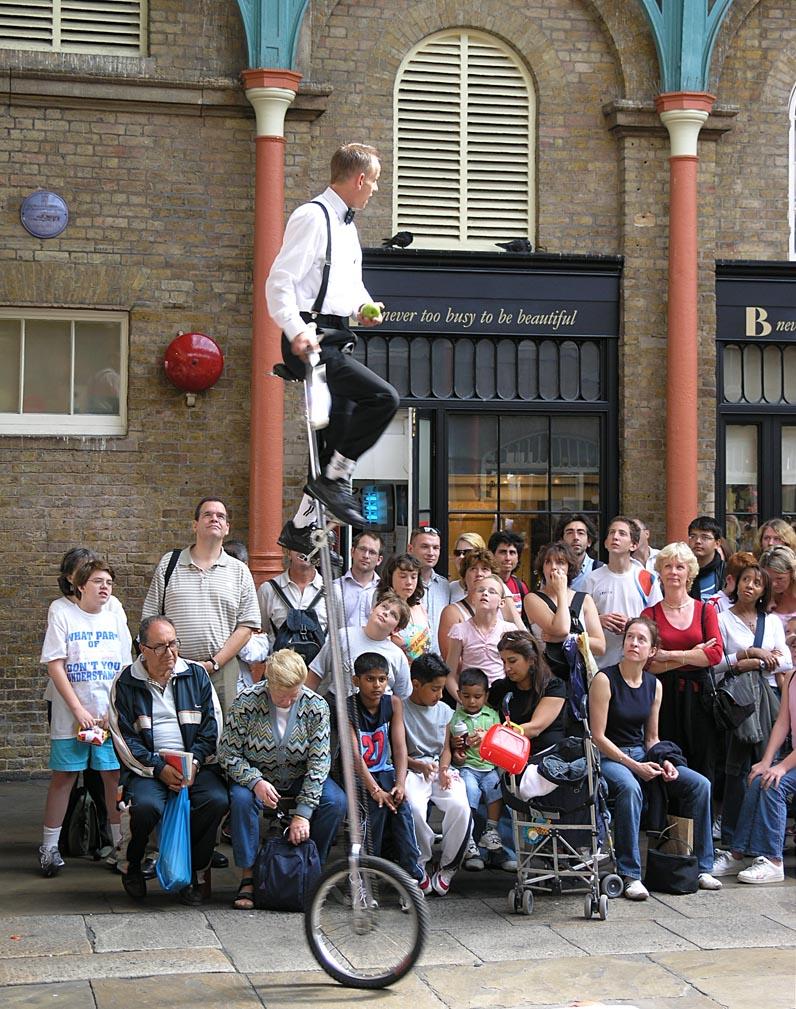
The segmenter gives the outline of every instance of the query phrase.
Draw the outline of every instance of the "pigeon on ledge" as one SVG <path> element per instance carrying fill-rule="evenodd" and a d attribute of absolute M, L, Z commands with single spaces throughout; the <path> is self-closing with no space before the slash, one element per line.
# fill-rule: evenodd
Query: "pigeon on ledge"
<path fill-rule="evenodd" d="M 384 239 L 382 244 L 386 248 L 396 248 L 394 247 L 404 248 L 408 247 L 413 241 L 414 235 L 408 231 L 400 231 L 390 238 Z"/>
<path fill-rule="evenodd" d="M 515 253 L 529 253 L 533 252 L 533 246 L 529 239 L 516 239 L 506 242 L 499 242 L 495 244 L 508 252 Z"/>

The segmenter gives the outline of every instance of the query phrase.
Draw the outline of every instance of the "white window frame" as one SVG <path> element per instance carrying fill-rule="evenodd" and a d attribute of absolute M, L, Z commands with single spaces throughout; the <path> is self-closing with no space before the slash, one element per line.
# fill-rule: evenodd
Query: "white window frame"
<path fill-rule="evenodd" d="M 128 353 L 129 349 L 129 321 L 127 313 L 114 311 L 37 309 L 5 307 L 0 309 L 0 318 L 28 321 L 54 320 L 70 322 L 72 347 L 69 381 L 70 391 L 70 413 L 22 413 L 22 391 L 24 387 L 25 343 L 23 338 L 20 350 L 19 381 L 19 407 L 17 412 L 0 412 L 0 437 L 12 435 L 51 436 L 118 436 L 127 434 Z M 74 362 L 74 323 L 99 321 L 114 322 L 119 324 L 120 356 L 119 412 L 115 415 L 75 413 Z"/>
<path fill-rule="evenodd" d="M 518 238 L 534 239 L 536 227 L 536 94 L 532 78 L 520 55 L 500 38 L 487 32 L 466 28 L 450 28 L 425 37 L 406 54 L 396 75 L 393 97 L 394 114 L 393 230 L 411 230 L 415 236 L 414 247 L 497 251 L 495 242 Z M 484 213 L 469 214 L 469 201 L 484 198 L 485 188 L 483 178 L 473 187 L 468 183 L 467 172 L 472 171 L 477 178 L 485 165 L 478 152 L 484 141 L 484 123 L 477 120 L 477 101 L 471 101 L 469 82 L 478 75 L 478 54 L 471 59 L 471 52 L 485 45 L 500 53 L 524 83 L 527 106 L 527 150 L 522 168 L 527 171 L 523 208 L 526 224 L 522 229 L 510 221 L 510 214 L 501 222 L 497 214 L 493 234 L 484 234 Z M 421 129 L 431 138 L 435 133 L 433 117 L 423 124 L 422 116 L 401 115 L 401 97 L 418 90 L 410 75 L 405 84 L 405 74 L 411 70 L 422 82 L 424 57 L 438 45 L 442 53 L 447 45 L 457 47 L 464 59 L 457 61 L 458 83 L 449 96 L 441 93 L 448 107 L 447 117 L 439 124 L 441 133 L 449 142 L 436 158 L 432 147 L 428 161 L 431 176 L 440 164 L 461 175 L 459 185 L 426 187 L 425 200 L 439 196 L 441 203 L 434 209 L 427 203 L 431 234 L 417 234 L 410 220 L 423 215 L 423 209 L 414 212 L 401 198 L 405 189 L 425 190 L 422 170 L 415 176 L 412 170 L 414 165 L 423 164 L 423 142 L 402 142 L 401 133 L 411 134 Z M 502 163 L 495 159 L 494 183 L 490 189 L 499 207 L 502 182 L 520 163 L 516 157 Z M 499 70 L 495 78 L 495 135 L 500 135 L 500 100 L 501 78 Z M 459 89 L 458 132 L 449 132 L 457 118 L 450 110 Z M 503 185 L 508 202 L 516 201 L 518 189 Z M 439 234 L 433 234 L 433 221 L 435 213 L 440 219 Z M 433 82 L 429 82 L 428 101 L 433 102 Z M 453 146 L 458 141 L 459 157 L 454 157 Z M 450 217 L 443 209 L 450 206 Z"/>
<path fill-rule="evenodd" d="M 81 53 L 138 58 L 147 54 L 147 0 L 30 0 L 0 0 L 0 48 L 44 52 Z M 138 7 L 138 25 L 137 42 L 125 44 L 125 36 L 135 40 L 135 34 L 114 30 L 114 24 L 127 24 L 124 20 L 114 22 L 115 10 L 122 2 L 126 12 Z M 28 28 L 40 35 L 49 28 L 49 40 L 27 37 Z M 80 39 L 82 23 L 90 30 L 85 34 L 96 37 L 92 40 Z"/>
<path fill-rule="evenodd" d="M 788 254 L 788 259 L 792 261 L 796 260 L 796 86 L 794 86 L 790 96 L 788 107 L 789 130 L 788 137 L 788 229 L 789 233 Z"/>

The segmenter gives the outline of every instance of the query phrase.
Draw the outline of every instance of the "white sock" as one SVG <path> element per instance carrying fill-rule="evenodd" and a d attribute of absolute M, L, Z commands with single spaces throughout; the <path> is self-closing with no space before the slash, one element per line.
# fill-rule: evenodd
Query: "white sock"
<path fill-rule="evenodd" d="M 61 827 L 51 828 L 43 826 L 42 843 L 48 850 L 58 846 L 61 832 Z"/>
<path fill-rule="evenodd" d="M 118 847 L 121 840 L 121 823 L 110 823 L 113 844 L 114 848 Z"/>
<path fill-rule="evenodd" d="M 329 479 L 334 480 L 340 480 L 349 477 L 353 474 L 356 462 L 348 458 L 335 451 L 326 467 L 324 475 Z"/>
<path fill-rule="evenodd" d="M 292 521 L 294 525 L 297 529 L 306 528 L 315 523 L 316 519 L 316 501 L 305 493 L 303 496 L 298 509 Z"/>

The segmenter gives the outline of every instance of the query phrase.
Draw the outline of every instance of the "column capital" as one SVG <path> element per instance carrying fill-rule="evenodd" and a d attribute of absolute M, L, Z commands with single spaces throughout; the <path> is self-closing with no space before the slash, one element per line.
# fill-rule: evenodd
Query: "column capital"
<path fill-rule="evenodd" d="M 296 96 L 301 74 L 289 70 L 260 68 L 243 71 L 241 75 L 244 85 L 246 97 L 254 108 L 256 117 L 256 131 L 258 137 L 284 137 L 284 123 L 287 110 Z"/>
<path fill-rule="evenodd" d="M 697 146 L 700 130 L 708 118 L 715 96 L 706 93 L 682 91 L 659 95 L 656 100 L 657 111 L 669 134 L 672 157 L 697 157 Z"/>

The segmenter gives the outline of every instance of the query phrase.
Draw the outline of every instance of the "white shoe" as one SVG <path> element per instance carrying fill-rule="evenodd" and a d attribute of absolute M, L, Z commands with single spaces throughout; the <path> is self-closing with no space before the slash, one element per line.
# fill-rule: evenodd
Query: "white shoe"
<path fill-rule="evenodd" d="M 449 891 L 451 881 L 453 877 L 453 873 L 439 868 L 432 878 L 431 885 L 433 889 L 439 896 L 443 897 L 447 895 Z"/>
<path fill-rule="evenodd" d="M 698 883 L 699 889 L 716 891 L 722 889 L 722 883 L 710 873 L 703 872 L 698 875 Z"/>
<path fill-rule="evenodd" d="M 464 869 L 468 871 L 480 871 L 485 868 L 485 864 L 478 847 L 471 838 L 466 849 L 463 862 Z"/>
<path fill-rule="evenodd" d="M 730 851 L 716 849 L 714 852 L 714 861 L 711 873 L 713 877 L 737 876 L 739 872 L 749 865 L 749 860 L 744 858 L 739 859 L 735 859 Z"/>
<path fill-rule="evenodd" d="M 712 820 L 712 840 L 721 841 L 722 821 L 722 817 L 720 813 Z"/>
<path fill-rule="evenodd" d="M 488 851 L 498 851 L 502 849 L 503 845 L 500 835 L 495 828 L 489 828 L 484 830 L 479 840 L 480 846 L 484 848 Z"/>
<path fill-rule="evenodd" d="M 641 901 L 646 900 L 649 896 L 649 892 L 642 882 L 638 879 L 625 878 L 624 896 L 628 899 L 636 901 Z"/>
<path fill-rule="evenodd" d="M 782 865 L 777 866 L 766 857 L 761 856 L 756 858 L 750 867 L 738 873 L 738 881 L 751 884 L 763 884 L 784 881 L 784 870 Z"/>

